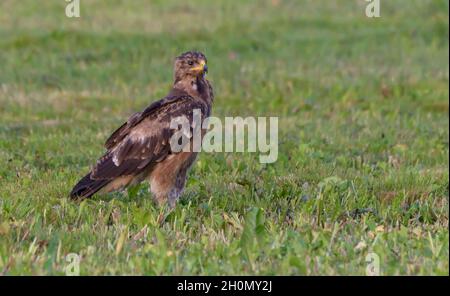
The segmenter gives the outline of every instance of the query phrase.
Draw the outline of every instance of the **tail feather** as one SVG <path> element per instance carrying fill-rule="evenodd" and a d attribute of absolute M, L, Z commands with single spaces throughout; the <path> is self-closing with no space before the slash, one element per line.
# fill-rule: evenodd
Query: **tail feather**
<path fill-rule="evenodd" d="M 75 185 L 70 194 L 71 199 L 82 199 L 89 198 L 105 186 L 111 181 L 106 179 L 104 179 L 94 180 L 90 178 L 91 173 L 89 173 L 85 176 Z"/>

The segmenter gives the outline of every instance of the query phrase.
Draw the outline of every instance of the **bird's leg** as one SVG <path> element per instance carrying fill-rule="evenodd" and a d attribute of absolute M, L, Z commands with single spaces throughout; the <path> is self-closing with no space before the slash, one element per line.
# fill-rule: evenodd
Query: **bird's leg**
<path fill-rule="evenodd" d="M 178 196 L 179 197 L 177 188 L 174 187 L 169 193 L 168 196 L 168 201 L 170 208 L 175 208 L 176 202 L 178 200 Z"/>
<path fill-rule="evenodd" d="M 183 193 L 186 181 L 186 175 L 187 171 L 184 169 L 185 170 L 180 170 L 180 171 L 177 176 L 175 182 L 174 187 L 169 194 L 169 203 L 171 206 L 175 206 L 176 202 L 180 197 Z"/>
<path fill-rule="evenodd" d="M 183 170 L 182 170 L 178 173 L 177 178 L 175 181 L 176 199 L 178 200 L 183 193 L 184 189 L 184 187 L 186 184 L 186 176 L 187 170 L 185 169 Z"/>
<path fill-rule="evenodd" d="M 160 186 L 164 184 L 154 182 L 152 182 L 151 185 L 151 191 L 158 206 L 162 207 L 168 204 L 170 208 L 174 208 L 178 199 L 179 195 L 179 191 L 175 184 L 165 184 L 167 186 Z"/>
<path fill-rule="evenodd" d="M 183 191 L 186 181 L 187 170 L 194 160 L 196 154 L 188 153 L 179 153 L 181 154 L 176 154 L 171 158 L 161 163 L 154 169 L 149 177 L 150 187 L 156 201 L 160 205 L 167 203 L 173 208 Z"/>
<path fill-rule="evenodd" d="M 160 207 L 167 203 L 170 192 L 174 186 L 175 176 L 170 176 L 169 174 L 165 174 L 158 172 L 150 177 L 149 180 L 150 186 L 150 190 L 152 194 L 155 201 Z"/>
<path fill-rule="evenodd" d="M 162 211 L 161 211 L 159 216 L 158 217 L 158 222 L 161 226 L 162 225 L 169 214 L 174 210 L 178 196 L 178 192 L 177 188 L 173 187 L 168 193 L 155 195 L 155 199 L 158 204 L 158 205 Z"/>
<path fill-rule="evenodd" d="M 160 207 L 164 206 L 165 202 L 166 204 L 167 199 L 167 195 L 163 194 L 157 194 L 153 193 L 153 198 L 157 205 Z"/>

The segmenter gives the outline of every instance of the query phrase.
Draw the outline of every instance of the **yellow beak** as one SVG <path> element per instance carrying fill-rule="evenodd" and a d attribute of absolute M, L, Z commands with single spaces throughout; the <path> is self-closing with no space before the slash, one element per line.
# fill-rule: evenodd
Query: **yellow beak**
<path fill-rule="evenodd" d="M 193 71 L 200 72 L 200 73 L 207 72 L 207 68 L 206 63 L 204 60 L 201 60 L 199 66 L 192 68 Z"/>

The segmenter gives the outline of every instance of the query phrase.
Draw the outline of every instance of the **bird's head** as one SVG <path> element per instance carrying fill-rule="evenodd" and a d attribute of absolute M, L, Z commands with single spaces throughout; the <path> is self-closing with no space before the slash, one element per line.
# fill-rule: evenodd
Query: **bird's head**
<path fill-rule="evenodd" d="M 207 73 L 208 69 L 207 64 L 207 60 L 204 54 L 200 52 L 193 51 L 189 51 L 182 54 L 175 59 L 174 70 L 174 75 L 175 81 L 183 80 L 183 79 L 195 77 L 203 77 Z"/>

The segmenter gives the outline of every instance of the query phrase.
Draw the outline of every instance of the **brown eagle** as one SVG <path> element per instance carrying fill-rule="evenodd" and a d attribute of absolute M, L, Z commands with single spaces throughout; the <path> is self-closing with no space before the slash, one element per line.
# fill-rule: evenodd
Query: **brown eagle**
<path fill-rule="evenodd" d="M 194 109 L 200 110 L 203 119 L 210 116 L 213 99 L 213 91 L 211 85 L 205 76 L 208 69 L 206 56 L 199 52 L 190 51 L 182 54 L 175 59 L 174 68 L 174 81 L 172 89 L 166 97 L 149 105 L 145 110 L 134 114 L 108 138 L 105 144 L 107 151 L 97 162 L 90 172 L 75 185 L 70 194 L 71 198 L 76 199 L 88 198 L 98 192 L 104 193 L 123 189 L 129 185 L 136 184 L 145 180 L 149 181 L 151 191 L 159 205 L 168 202 L 173 207 L 182 193 L 185 185 L 187 172 L 196 159 L 197 152 L 173 151 L 170 144 L 170 140 L 176 130 L 170 127 L 170 123 L 173 118 L 184 116 L 192 125 Z M 187 144 L 192 145 L 192 137 Z M 200 135 L 204 136 L 204 129 Z"/>

